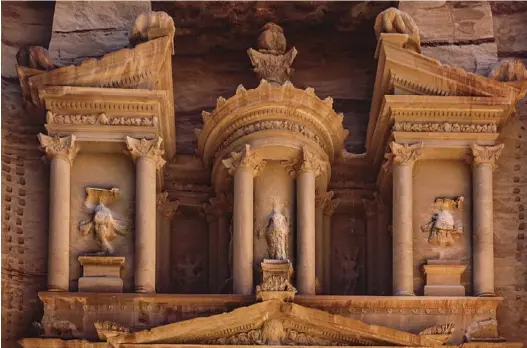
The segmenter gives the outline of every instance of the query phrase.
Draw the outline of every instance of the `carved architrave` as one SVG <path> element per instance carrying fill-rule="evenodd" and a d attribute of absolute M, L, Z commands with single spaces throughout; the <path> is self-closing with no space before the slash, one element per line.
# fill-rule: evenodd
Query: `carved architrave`
<path fill-rule="evenodd" d="M 165 191 L 165 192 L 158 193 L 156 198 L 157 208 L 161 215 L 169 219 L 172 219 L 174 215 L 175 215 L 180 204 L 179 200 L 171 201 L 169 201 L 168 196 L 168 192 Z"/>
<path fill-rule="evenodd" d="M 231 157 L 222 161 L 223 164 L 227 169 L 230 175 L 235 175 L 237 169 L 240 168 L 248 169 L 252 170 L 255 177 L 259 175 L 264 168 L 266 163 L 265 161 L 257 156 L 256 152 L 252 150 L 249 144 L 246 144 L 244 149 L 239 152 L 235 152 L 231 153 Z"/>
<path fill-rule="evenodd" d="M 162 147 L 162 138 L 158 137 L 153 140 L 141 139 L 137 139 L 127 136 L 126 138 L 126 142 L 129 152 L 135 162 L 140 157 L 147 157 L 153 160 L 156 164 L 156 168 L 159 170 L 165 165 L 166 161 L 162 157 L 165 153 Z"/>
<path fill-rule="evenodd" d="M 505 144 L 501 144 L 493 146 L 484 146 L 478 145 L 474 143 L 471 146 L 472 153 L 474 158 L 474 164 L 477 165 L 486 164 L 490 164 L 493 168 L 496 162 L 501 154 Z"/>
<path fill-rule="evenodd" d="M 408 144 L 399 144 L 392 141 L 390 144 L 391 153 L 389 155 L 393 164 L 402 165 L 413 165 L 418 158 L 421 154 L 423 146 L 422 142 L 410 145 Z"/>
<path fill-rule="evenodd" d="M 46 154 L 48 158 L 52 158 L 56 156 L 59 156 L 68 160 L 72 164 L 79 150 L 75 143 L 76 136 L 72 134 L 71 136 L 61 137 L 55 136 L 53 137 L 40 133 L 37 135 L 43 150 Z"/>

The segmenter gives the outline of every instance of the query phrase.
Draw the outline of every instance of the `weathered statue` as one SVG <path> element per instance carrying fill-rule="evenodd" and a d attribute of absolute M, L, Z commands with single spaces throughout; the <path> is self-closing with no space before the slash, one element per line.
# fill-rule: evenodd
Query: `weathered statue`
<path fill-rule="evenodd" d="M 268 246 L 269 258 L 276 260 L 288 260 L 288 251 L 287 244 L 288 246 L 289 224 L 287 218 L 274 207 L 269 217 L 269 221 L 265 228 L 260 230 L 258 234 L 258 238 L 261 238 L 264 233 L 265 233 Z"/>
<path fill-rule="evenodd" d="M 449 247 L 453 246 L 463 232 L 463 227 L 454 222 L 454 218 L 451 212 L 451 208 L 460 208 L 464 199 L 461 195 L 460 197 L 453 199 L 438 198 L 435 202 L 440 211 L 432 217 L 432 219 L 426 224 L 421 227 L 421 230 L 429 234 L 428 242 L 433 245 L 445 247 Z"/>
<path fill-rule="evenodd" d="M 91 209 L 93 214 L 92 219 L 79 222 L 79 230 L 83 236 L 93 233 L 98 242 L 101 244 L 102 250 L 100 254 L 107 255 L 111 255 L 114 253 L 114 249 L 111 243 L 117 236 L 118 234 L 125 235 L 125 228 L 118 223 L 114 218 L 111 211 L 106 206 L 106 204 L 111 204 L 119 198 L 119 189 L 115 188 L 110 190 L 91 188 L 86 189 L 88 197 L 86 198 L 85 205 L 87 208 Z"/>

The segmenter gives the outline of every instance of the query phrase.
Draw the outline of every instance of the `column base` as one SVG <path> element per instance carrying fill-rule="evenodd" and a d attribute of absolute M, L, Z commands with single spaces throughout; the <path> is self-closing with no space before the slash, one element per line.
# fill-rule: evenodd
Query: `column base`
<path fill-rule="evenodd" d="M 79 280 L 79 292 L 102 292 L 123 293 L 123 281 L 120 275 L 121 268 L 123 267 L 125 261 L 125 257 L 107 256 L 80 256 L 78 259 L 83 268 L 83 276 Z"/>
<path fill-rule="evenodd" d="M 137 288 L 135 288 L 134 292 L 137 293 L 154 294 L 157 292 L 153 289 Z"/>
<path fill-rule="evenodd" d="M 68 292 L 69 290 L 70 289 L 66 289 L 55 287 L 51 287 L 46 291 L 53 292 Z"/>
<path fill-rule="evenodd" d="M 474 296 L 479 297 L 497 297 L 497 295 L 493 292 L 482 292 L 484 293 L 477 294 Z"/>
<path fill-rule="evenodd" d="M 394 293 L 394 296 L 416 296 L 413 292 L 401 291 Z"/>

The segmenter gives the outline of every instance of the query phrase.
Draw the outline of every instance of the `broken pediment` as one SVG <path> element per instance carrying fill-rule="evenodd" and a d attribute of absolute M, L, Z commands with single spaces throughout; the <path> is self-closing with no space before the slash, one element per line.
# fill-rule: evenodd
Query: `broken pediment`
<path fill-rule="evenodd" d="M 157 327 L 147 330 L 108 337 L 108 343 L 112 346 L 135 344 L 192 344 L 215 345 L 290 345 L 313 346 L 418 346 L 422 347 L 440 345 L 444 337 L 435 339 L 433 335 L 417 335 L 382 326 L 370 325 L 360 321 L 291 303 L 287 303 L 277 300 L 271 300 L 236 309 L 232 312 L 184 321 Z"/>

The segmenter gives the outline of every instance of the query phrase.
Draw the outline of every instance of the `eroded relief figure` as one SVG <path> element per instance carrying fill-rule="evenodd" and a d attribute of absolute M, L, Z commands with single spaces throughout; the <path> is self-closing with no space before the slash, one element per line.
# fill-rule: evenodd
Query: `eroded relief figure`
<path fill-rule="evenodd" d="M 432 245 L 444 247 L 453 247 L 463 232 L 463 228 L 460 223 L 455 223 L 451 210 L 455 208 L 461 208 L 464 198 L 461 196 L 454 199 L 438 198 L 436 199 L 435 203 L 438 207 L 440 211 L 434 215 L 430 221 L 421 227 L 421 231 L 429 233 L 428 243 Z"/>
<path fill-rule="evenodd" d="M 111 242 L 119 235 L 125 235 L 125 227 L 118 222 L 113 216 L 111 210 L 105 206 L 119 200 L 119 189 L 113 187 L 111 190 L 92 188 L 86 188 L 87 196 L 84 205 L 93 212 L 92 219 L 79 222 L 79 230 L 83 236 L 93 233 L 95 238 L 101 245 L 102 250 L 99 254 L 108 255 L 113 255 L 115 250 Z"/>
<path fill-rule="evenodd" d="M 274 207 L 269 217 L 268 223 L 265 228 L 260 230 L 257 237 L 261 239 L 264 233 L 268 244 L 269 258 L 276 260 L 288 260 L 288 252 L 287 248 L 289 231 L 289 224 L 287 218 Z"/>

